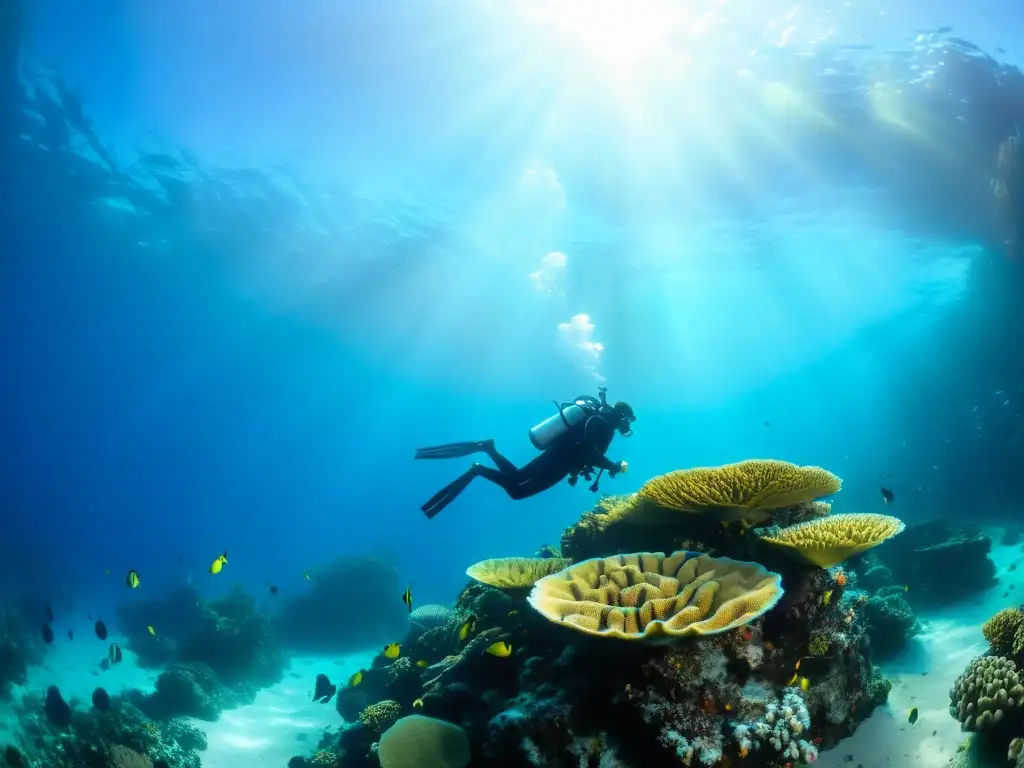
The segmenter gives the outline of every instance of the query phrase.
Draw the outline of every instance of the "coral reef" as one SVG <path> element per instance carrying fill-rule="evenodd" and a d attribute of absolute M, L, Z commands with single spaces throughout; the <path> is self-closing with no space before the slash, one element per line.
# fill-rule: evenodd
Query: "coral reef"
<path fill-rule="evenodd" d="M 311 582 L 304 592 L 283 601 L 272 624 L 283 647 L 296 650 L 339 652 L 375 647 L 402 636 L 408 628 L 407 612 L 398 598 L 404 587 L 400 582 L 398 571 L 386 560 L 375 557 L 342 557 L 326 565 L 310 569 Z M 351 613 L 338 607 L 348 604 L 356 593 L 363 608 L 359 613 L 358 621 L 354 621 Z"/>
<path fill-rule="evenodd" d="M 206 749 L 206 737 L 201 731 L 183 720 L 172 720 L 163 724 L 150 720 L 123 697 L 112 697 L 110 710 L 102 713 L 95 709 L 80 711 L 68 704 L 68 721 L 58 725 L 45 713 L 46 703 L 35 694 L 26 694 L 16 708 L 23 727 L 20 747 L 32 764 L 54 768 L 200 768 L 199 751 Z"/>
<path fill-rule="evenodd" d="M 582 551 L 599 553 L 537 579 L 528 595 L 523 585 L 534 578 L 529 567 L 499 588 L 474 580 L 462 591 L 452 611 L 406 635 L 397 659 L 382 654 L 337 693 L 336 705 L 346 724 L 319 744 L 315 763 L 355 768 L 385 765 L 383 725 L 396 718 L 395 729 L 417 714 L 445 722 L 467 735 L 474 763 L 495 768 L 681 765 L 774 768 L 808 762 L 847 735 L 888 696 L 889 685 L 871 661 L 869 595 L 856 589 L 855 573 L 840 567 L 824 568 L 787 555 L 717 509 L 702 512 L 669 510 L 658 524 L 639 495 L 604 498 L 563 536 L 563 551 L 577 559 Z M 806 498 L 824 487 L 815 472 L 798 469 L 783 476 L 803 494 L 798 505 L 781 489 L 772 497 L 753 471 L 727 498 L 749 500 L 749 509 L 762 509 L 770 497 L 786 505 L 768 512 L 773 537 L 788 526 L 831 518 L 829 508 Z M 890 622 L 902 615 L 898 590 L 878 596 Z M 440 765 L 424 747 L 411 764 Z M 660 553 L 681 540 L 687 549 L 667 556 Z M 884 533 L 863 538 L 873 542 L 885 539 Z"/>
<path fill-rule="evenodd" d="M 995 566 L 989 555 L 992 543 L 990 538 L 976 530 L 954 527 L 944 520 L 932 520 L 908 525 L 903 534 L 890 542 L 878 552 L 879 561 L 890 570 L 894 584 L 909 586 L 907 598 L 914 606 L 946 606 L 951 601 L 969 598 L 995 585 Z"/>

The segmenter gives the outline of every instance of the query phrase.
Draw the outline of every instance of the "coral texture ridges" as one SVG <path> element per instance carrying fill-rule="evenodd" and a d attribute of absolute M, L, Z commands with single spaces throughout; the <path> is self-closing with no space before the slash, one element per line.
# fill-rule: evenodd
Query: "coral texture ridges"
<path fill-rule="evenodd" d="M 786 527 L 771 535 L 762 536 L 761 541 L 780 548 L 805 561 L 823 568 L 830 568 L 857 554 L 872 548 L 901 533 L 905 526 L 899 519 L 888 515 L 851 513 L 838 515 L 829 515 Z"/>
<path fill-rule="evenodd" d="M 840 478 L 822 468 L 813 466 L 799 466 L 786 461 L 754 459 L 721 466 L 679 470 L 653 478 L 645 483 L 638 493 L 638 498 L 664 508 L 683 512 L 704 513 L 716 513 L 723 517 L 738 517 L 807 502 L 838 492 L 842 484 Z"/>
<path fill-rule="evenodd" d="M 571 560 L 564 558 L 541 558 L 509 557 L 484 560 L 469 567 L 466 572 L 469 577 L 487 585 L 504 589 L 527 588 L 543 577 L 562 570 L 571 564 Z"/>
<path fill-rule="evenodd" d="M 775 605 L 783 594 L 780 576 L 768 571 L 758 564 L 688 552 L 677 552 L 666 557 L 663 553 L 643 553 L 588 560 L 538 581 L 529 599 L 532 606 L 548 619 L 589 634 L 605 637 L 656 642 L 683 636 L 714 634 L 738 627 L 761 616 Z"/>

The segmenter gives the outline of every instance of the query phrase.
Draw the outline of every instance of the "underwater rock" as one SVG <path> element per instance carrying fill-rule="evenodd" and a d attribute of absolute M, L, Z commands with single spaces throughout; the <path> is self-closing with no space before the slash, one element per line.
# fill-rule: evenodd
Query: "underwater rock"
<path fill-rule="evenodd" d="M 69 727 L 71 723 L 72 713 L 71 707 L 63 698 L 57 686 L 52 685 L 47 688 L 44 706 L 45 712 L 47 717 L 51 723 L 60 728 L 65 728 Z"/>
<path fill-rule="evenodd" d="M 116 625 L 119 632 L 127 637 L 126 647 L 136 654 L 139 665 L 147 668 L 162 667 L 174 659 L 178 644 L 187 640 L 201 630 L 204 616 L 200 594 L 197 588 L 189 585 L 177 588 L 165 598 L 139 601 L 121 602 L 115 608 Z M 156 635 L 151 634 L 147 629 L 151 626 L 158 629 Z"/>
<path fill-rule="evenodd" d="M 876 553 L 870 553 L 863 556 L 856 561 L 856 565 L 858 576 L 857 586 L 869 593 L 875 592 L 885 587 L 894 586 L 896 581 L 890 569 L 881 562 Z"/>
<path fill-rule="evenodd" d="M 902 535 L 889 542 L 878 554 L 880 560 L 890 569 L 896 584 L 909 586 L 907 598 L 913 605 L 947 605 L 952 601 L 968 598 L 995 585 L 995 566 L 989 555 L 992 543 L 991 539 L 978 531 L 953 526 L 943 520 L 937 519 L 909 525 Z"/>
<path fill-rule="evenodd" d="M 280 610 L 273 620 L 273 626 L 282 645 L 288 649 L 337 653 L 373 647 L 400 639 L 409 628 L 407 609 L 400 600 L 403 589 L 397 569 L 387 561 L 374 557 L 341 557 L 327 565 L 310 569 L 311 580 L 304 591 L 282 601 Z M 358 599 L 359 610 L 353 614 L 351 607 L 353 599 Z"/>
<path fill-rule="evenodd" d="M 867 630 L 873 652 L 878 659 L 892 658 L 897 655 L 907 646 L 908 642 L 919 630 L 919 624 L 902 588 L 894 586 L 884 588 L 870 597 L 863 607 Z"/>
<path fill-rule="evenodd" d="M 179 644 L 177 660 L 202 664 L 213 670 L 220 682 L 230 687 L 267 686 L 278 682 L 283 676 L 284 660 L 271 628 L 270 620 L 256 610 L 255 600 L 237 585 L 225 598 L 201 604 L 202 614 L 199 628 Z"/>
<path fill-rule="evenodd" d="M 200 720 L 215 721 L 222 710 L 250 703 L 255 697 L 255 689 L 242 687 L 228 688 L 221 683 L 214 671 L 204 664 L 176 662 L 157 677 L 154 693 L 147 694 L 137 691 L 131 693 L 131 701 L 150 718 L 161 721 L 184 716 L 193 717 Z"/>

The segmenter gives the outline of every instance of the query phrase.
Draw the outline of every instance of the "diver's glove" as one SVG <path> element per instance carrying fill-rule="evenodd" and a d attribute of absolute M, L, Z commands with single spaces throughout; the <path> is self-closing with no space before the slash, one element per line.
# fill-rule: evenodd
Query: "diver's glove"
<path fill-rule="evenodd" d="M 628 470 L 628 463 L 624 461 L 620 461 L 618 469 L 612 469 L 608 470 L 608 474 L 610 478 L 615 478 L 617 474 L 624 473 Z"/>

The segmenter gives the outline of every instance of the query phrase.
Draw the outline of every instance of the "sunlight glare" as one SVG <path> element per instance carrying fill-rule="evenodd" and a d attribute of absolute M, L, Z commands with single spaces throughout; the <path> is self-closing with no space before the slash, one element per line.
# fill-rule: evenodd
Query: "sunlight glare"
<path fill-rule="evenodd" d="M 668 37 L 684 23 L 686 14 L 680 7 L 681 3 L 668 0 L 520 0 L 519 7 L 526 18 L 549 27 L 558 33 L 576 41 L 578 45 L 597 59 L 617 68 L 633 66 L 659 52 L 666 46 Z"/>

